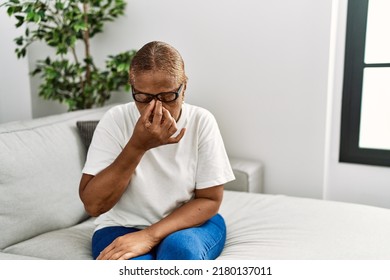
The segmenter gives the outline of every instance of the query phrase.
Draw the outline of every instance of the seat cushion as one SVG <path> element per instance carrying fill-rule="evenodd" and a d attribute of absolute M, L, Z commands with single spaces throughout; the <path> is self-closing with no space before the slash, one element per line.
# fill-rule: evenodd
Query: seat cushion
<path fill-rule="evenodd" d="M 389 209 L 357 204 L 306 198 L 278 195 L 225 191 L 220 213 L 225 219 L 227 227 L 227 238 L 225 247 L 218 259 L 223 260 L 235 260 L 239 259 L 254 260 L 345 260 L 390 260 L 390 213 Z"/>
<path fill-rule="evenodd" d="M 92 259 L 91 242 L 92 235 L 95 228 L 94 218 L 91 218 L 86 221 L 70 228 L 58 230 L 42 234 L 26 241 L 21 242 L 4 249 L 4 253 L 13 254 L 22 254 L 26 256 L 50 260 L 87 260 Z"/>

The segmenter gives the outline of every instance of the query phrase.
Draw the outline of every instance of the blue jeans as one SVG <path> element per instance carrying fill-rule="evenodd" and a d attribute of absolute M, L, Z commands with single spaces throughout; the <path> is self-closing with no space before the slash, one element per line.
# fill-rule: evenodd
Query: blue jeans
<path fill-rule="evenodd" d="M 224 220 L 221 215 L 217 214 L 209 220 L 199 226 L 186 229 L 180 230 L 169 235 L 164 239 L 148 253 L 132 259 L 133 260 L 212 260 L 217 258 L 222 251 L 226 240 L 226 226 Z M 95 232 L 92 238 L 92 252 L 95 260 L 101 252 L 118 237 L 130 233 L 138 231 L 140 229 L 118 226 L 113 226 L 100 229 Z"/>

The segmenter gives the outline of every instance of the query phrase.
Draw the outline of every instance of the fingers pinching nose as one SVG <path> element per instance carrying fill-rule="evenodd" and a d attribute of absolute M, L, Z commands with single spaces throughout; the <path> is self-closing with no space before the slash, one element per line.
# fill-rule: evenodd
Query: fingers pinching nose
<path fill-rule="evenodd" d="M 163 108 L 162 103 L 161 101 L 157 101 L 155 109 L 155 114 L 160 115 L 162 115 L 162 112 Z"/>

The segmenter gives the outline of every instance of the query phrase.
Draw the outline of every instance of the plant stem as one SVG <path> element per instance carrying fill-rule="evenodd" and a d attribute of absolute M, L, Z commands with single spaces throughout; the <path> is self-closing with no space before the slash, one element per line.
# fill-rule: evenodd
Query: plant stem
<path fill-rule="evenodd" d="M 71 47 L 71 50 L 76 63 L 79 64 L 78 58 L 74 47 Z"/>
<path fill-rule="evenodd" d="M 90 53 L 89 34 L 88 15 L 88 5 L 85 1 L 83 4 L 84 18 L 85 25 L 87 26 L 86 30 L 84 32 L 84 36 L 85 52 L 85 56 L 88 62 L 86 65 L 86 81 L 89 85 L 90 82 L 91 74 L 89 59 L 90 59 Z"/>

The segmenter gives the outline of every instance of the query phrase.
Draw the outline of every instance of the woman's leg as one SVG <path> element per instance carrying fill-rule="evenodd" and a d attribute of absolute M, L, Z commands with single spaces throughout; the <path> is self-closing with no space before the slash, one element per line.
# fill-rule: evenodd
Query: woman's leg
<path fill-rule="evenodd" d="M 161 260 L 212 260 L 217 258 L 222 251 L 226 240 L 226 226 L 224 220 L 221 215 L 217 214 L 209 220 L 200 226 L 186 229 L 175 232 L 169 235 L 157 246 L 156 255 L 156 259 Z"/>
<path fill-rule="evenodd" d="M 120 226 L 114 226 L 112 227 L 108 227 L 100 229 L 95 232 L 92 238 L 92 250 L 93 258 L 96 259 L 99 255 L 101 251 L 102 251 L 118 237 L 130 233 L 138 231 L 138 229 L 132 228 L 128 228 Z M 153 250 L 147 254 L 134 258 L 131 260 L 151 260 L 155 259 L 155 254 Z"/>

